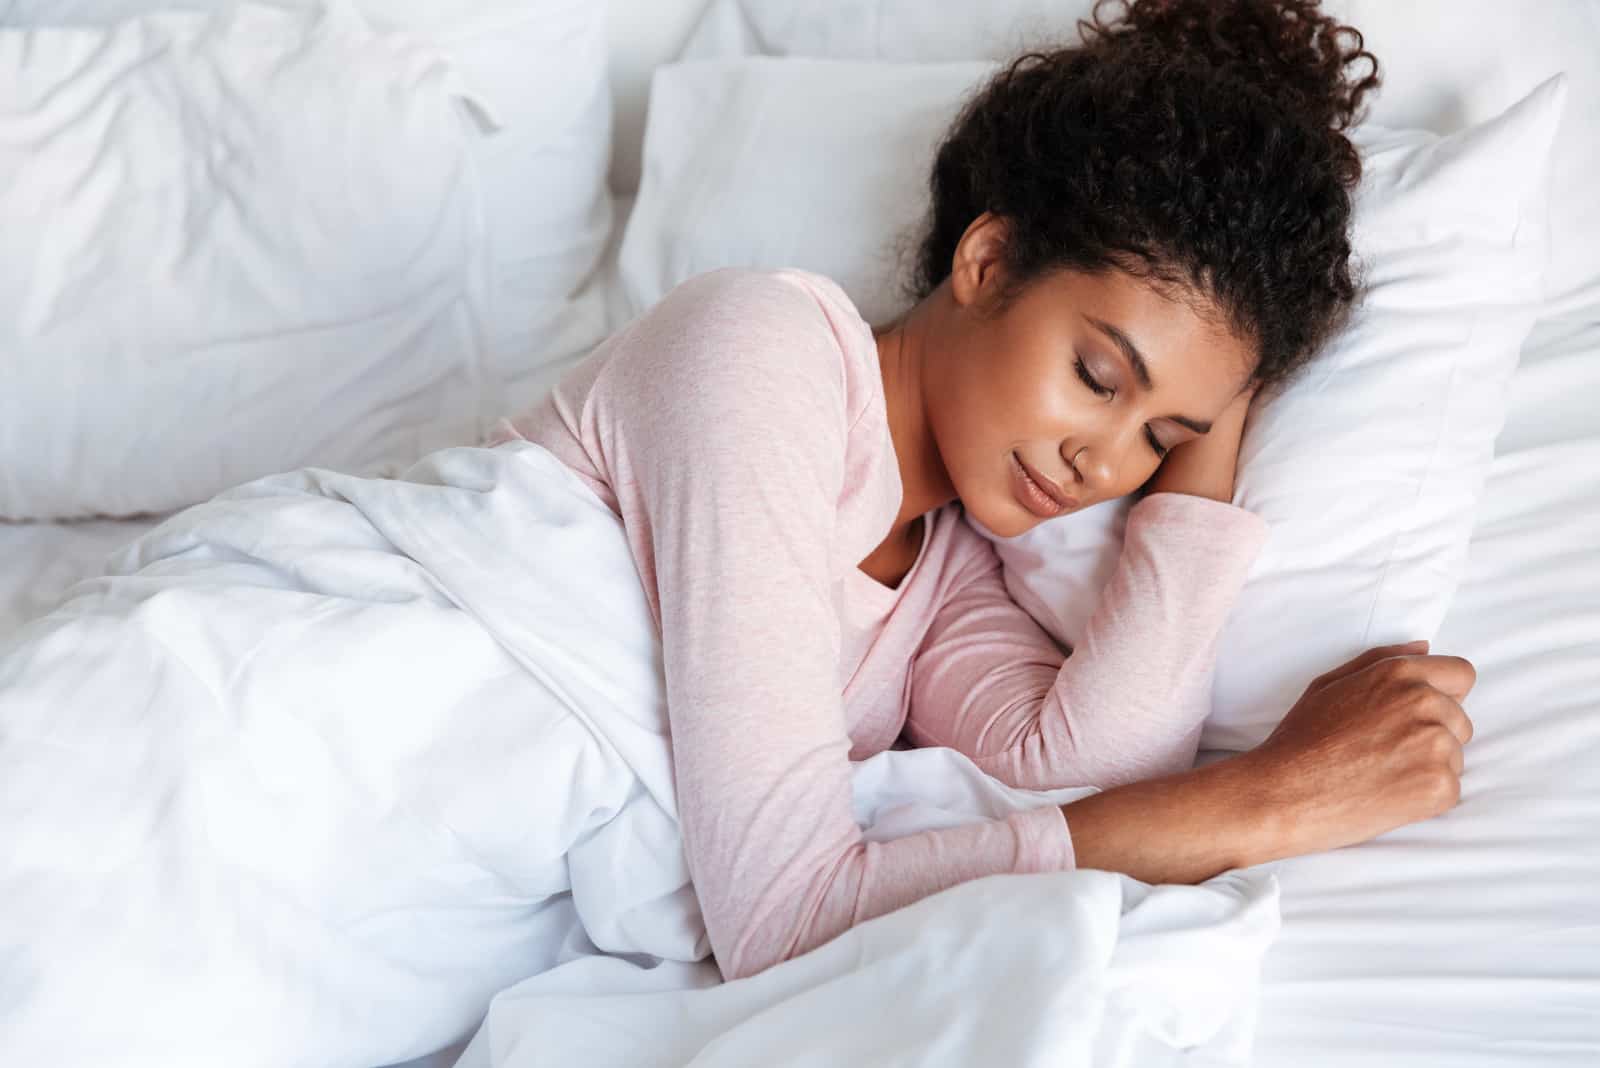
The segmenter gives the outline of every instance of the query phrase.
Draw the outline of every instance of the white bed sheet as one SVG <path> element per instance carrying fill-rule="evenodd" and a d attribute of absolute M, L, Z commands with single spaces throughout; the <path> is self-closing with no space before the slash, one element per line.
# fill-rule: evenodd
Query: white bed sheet
<path fill-rule="evenodd" d="M 1272 864 L 1282 885 L 1283 932 L 1265 960 L 1255 1062 L 1267 1068 L 1368 1068 L 1375 1063 L 1421 1068 L 1541 1068 L 1600 1064 L 1600 424 L 1591 401 L 1600 394 L 1600 323 L 1542 323 L 1513 382 L 1508 415 L 1471 545 L 1468 573 L 1432 648 L 1472 660 L 1479 678 L 1465 705 L 1476 731 L 1466 750 L 1461 804 L 1441 818 L 1397 830 L 1361 846 Z"/>
<path fill-rule="evenodd" d="M 1255 1063 L 1272 1068 L 1369 1068 L 1373 1058 L 1414 1068 L 1517 1068 L 1600 1064 L 1600 740 L 1600 424 L 1590 400 L 1600 394 L 1600 323 L 1549 321 L 1540 325 L 1512 385 L 1509 412 L 1471 548 L 1468 576 L 1433 647 L 1472 659 L 1480 675 L 1467 705 L 1477 730 L 1468 750 L 1461 805 L 1446 815 L 1356 847 L 1273 864 L 1282 885 L 1283 929 L 1264 967 Z M 0 526 L 0 634 L 51 606 L 68 585 L 97 568 L 105 555 L 159 520 L 155 518 Z"/>

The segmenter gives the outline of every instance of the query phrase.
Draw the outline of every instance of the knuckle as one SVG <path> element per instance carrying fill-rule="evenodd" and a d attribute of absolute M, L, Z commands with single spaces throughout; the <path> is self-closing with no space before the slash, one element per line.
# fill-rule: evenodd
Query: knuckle
<path fill-rule="evenodd" d="M 1412 676 L 1397 679 L 1394 684 L 1395 702 L 1400 709 L 1408 713 L 1421 712 L 1426 713 L 1433 710 L 1440 693 L 1424 679 Z"/>
<path fill-rule="evenodd" d="M 1411 677 L 1410 661 L 1403 657 L 1388 657 L 1378 661 L 1374 667 L 1381 677 L 1391 680 L 1403 680 Z"/>
<path fill-rule="evenodd" d="M 1453 758 L 1459 748 L 1459 744 L 1451 733 L 1443 727 L 1437 727 L 1426 732 L 1428 752 L 1432 757 L 1441 762 L 1447 762 Z"/>
<path fill-rule="evenodd" d="M 1429 686 L 1430 692 L 1423 697 L 1427 707 L 1442 719 L 1453 718 L 1463 713 L 1457 700 L 1450 694 Z"/>
<path fill-rule="evenodd" d="M 1460 795 L 1460 785 L 1458 776 L 1447 767 L 1434 769 L 1428 773 L 1424 785 L 1429 800 L 1436 806 L 1442 809 L 1452 807 L 1458 803 Z"/>

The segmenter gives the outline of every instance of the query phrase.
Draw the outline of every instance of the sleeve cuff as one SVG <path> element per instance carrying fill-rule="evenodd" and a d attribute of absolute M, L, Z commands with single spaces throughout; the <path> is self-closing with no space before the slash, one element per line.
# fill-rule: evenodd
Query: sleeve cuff
<path fill-rule="evenodd" d="M 1076 867 L 1075 852 L 1064 814 L 1059 806 L 1051 804 L 1012 814 L 1008 819 L 1015 829 L 1019 843 L 1017 871 L 1023 873 L 1036 873 L 1072 870 Z"/>

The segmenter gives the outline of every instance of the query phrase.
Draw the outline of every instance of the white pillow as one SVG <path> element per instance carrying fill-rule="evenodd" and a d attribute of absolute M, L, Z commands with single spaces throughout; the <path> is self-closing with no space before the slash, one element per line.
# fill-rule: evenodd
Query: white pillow
<path fill-rule="evenodd" d="M 652 78 L 640 187 L 619 247 L 619 276 L 632 314 L 646 311 L 682 280 L 716 267 L 796 265 L 820 272 L 840 283 L 870 322 L 881 322 L 902 310 L 897 242 L 926 210 L 926 179 L 933 152 L 964 95 L 995 69 L 993 63 L 919 64 L 860 64 L 827 60 L 754 58 L 662 66 Z"/>
<path fill-rule="evenodd" d="M 467 144 L 483 199 L 479 224 L 488 252 L 481 344 L 486 398 L 477 430 L 502 412 L 529 406 L 572 359 L 586 353 L 609 331 L 607 279 L 597 273 L 612 231 L 614 207 L 605 182 L 611 147 L 612 109 L 607 73 L 606 5 L 586 0 L 336 0 L 363 14 L 375 30 L 416 35 L 449 60 L 470 92 L 483 132 Z M 0 27 L 102 26 L 145 14 L 179 11 L 217 13 L 237 7 L 240 0 L 14 0 L 9 9 L 0 1 Z M 319 9 L 325 0 L 262 0 L 270 6 L 301 12 Z"/>
<path fill-rule="evenodd" d="M 0 30 L 0 348 L 7 369 L 0 397 L 0 518 L 23 519 L 165 511 L 194 502 L 238 482 L 308 463 L 362 470 L 388 458 L 423 453 L 473 433 L 482 399 L 480 206 L 465 149 L 471 134 L 460 104 L 469 92 L 440 54 L 414 40 L 376 34 L 343 4 L 319 14 L 245 5 L 224 16 L 165 14 L 110 27 Z"/>
<path fill-rule="evenodd" d="M 1263 737 L 1312 677 L 1370 645 L 1432 636 L 1459 582 L 1478 497 L 1503 414 L 1504 389 L 1538 308 L 1547 250 L 1547 158 L 1566 92 L 1558 75 L 1496 119 L 1451 137 L 1368 126 L 1355 131 L 1368 168 L 1357 196 L 1356 244 L 1371 288 L 1362 311 L 1294 387 L 1276 399 L 1263 398 L 1243 440 L 1237 502 L 1268 519 L 1273 531 L 1222 636 L 1212 717 L 1200 742 L 1204 748 L 1247 748 Z M 689 274 L 731 264 L 806 267 L 838 278 L 869 321 L 880 322 L 902 306 L 889 265 L 898 225 L 921 216 L 931 150 L 959 105 L 991 64 L 888 64 L 756 59 L 677 65 L 656 73 L 641 190 L 623 241 L 621 269 L 630 299 L 642 309 Z M 1052 521 L 1020 539 L 997 542 L 1012 594 L 1059 639 L 1074 644 L 1118 555 L 1126 499 Z"/>
<path fill-rule="evenodd" d="M 1323 0 L 1323 10 L 1358 29 L 1382 66 L 1383 89 L 1369 99 L 1371 121 L 1393 128 L 1421 128 L 1447 135 L 1492 118 L 1557 72 L 1566 72 L 1573 101 L 1600 101 L 1600 2 L 1569 0 L 1511 5 L 1497 0 Z M 681 58 L 693 60 L 763 55 L 913 62 L 1006 59 L 1028 47 L 1076 38 L 1076 21 L 1089 15 L 1095 0 L 996 0 L 958 5 L 930 4 L 923 0 L 711 0 L 685 45 Z M 1552 153 L 1552 251 L 1546 286 L 1546 313 L 1600 319 L 1600 197 L 1593 191 L 1600 168 L 1600 105 L 1566 107 Z"/>

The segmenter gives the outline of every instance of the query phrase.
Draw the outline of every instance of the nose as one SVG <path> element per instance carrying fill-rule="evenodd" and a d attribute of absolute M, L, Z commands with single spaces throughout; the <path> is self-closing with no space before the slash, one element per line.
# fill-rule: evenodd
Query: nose
<path fill-rule="evenodd" d="M 1064 445 L 1062 453 L 1070 468 L 1075 469 L 1079 482 L 1091 495 L 1105 492 L 1106 488 L 1114 484 L 1116 474 L 1115 465 L 1112 459 L 1113 449 L 1080 443 L 1073 445 Z"/>

